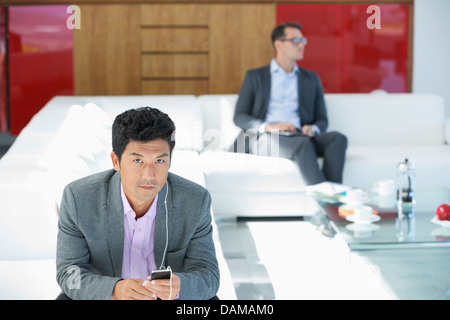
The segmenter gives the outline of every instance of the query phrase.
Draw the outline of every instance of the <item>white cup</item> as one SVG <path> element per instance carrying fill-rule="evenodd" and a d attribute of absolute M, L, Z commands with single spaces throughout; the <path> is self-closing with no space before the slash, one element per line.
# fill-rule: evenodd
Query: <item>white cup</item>
<path fill-rule="evenodd" d="M 394 180 L 388 179 L 390 180 L 381 180 L 377 182 L 374 184 L 374 188 L 379 195 L 391 195 L 395 193 L 396 189 Z"/>
<path fill-rule="evenodd" d="M 368 206 L 359 206 L 355 208 L 354 209 L 354 216 L 355 220 L 364 221 L 368 221 L 371 219 L 373 212 L 373 211 L 372 207 Z"/>
<path fill-rule="evenodd" d="M 366 200 L 367 196 L 366 192 L 362 189 L 351 189 L 346 192 L 346 200 L 348 204 L 360 204 L 364 202 Z"/>

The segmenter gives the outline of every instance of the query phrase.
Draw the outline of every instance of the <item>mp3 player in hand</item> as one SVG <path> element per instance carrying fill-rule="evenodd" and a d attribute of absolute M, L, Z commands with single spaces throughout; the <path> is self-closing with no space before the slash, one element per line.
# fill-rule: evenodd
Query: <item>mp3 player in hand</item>
<path fill-rule="evenodd" d="M 171 271 L 168 269 L 161 269 L 159 270 L 153 270 L 151 276 L 151 280 L 166 279 L 170 279 L 171 277 Z"/>

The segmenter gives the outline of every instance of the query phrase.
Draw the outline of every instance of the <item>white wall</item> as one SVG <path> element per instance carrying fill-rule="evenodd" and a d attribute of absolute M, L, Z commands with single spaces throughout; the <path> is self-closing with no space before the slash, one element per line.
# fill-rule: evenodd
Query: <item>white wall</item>
<path fill-rule="evenodd" d="M 415 0 L 414 11 L 413 73 L 413 79 L 412 91 L 415 93 L 432 93 L 440 95 L 444 98 L 446 107 L 446 117 L 450 118 L 450 0 Z"/>

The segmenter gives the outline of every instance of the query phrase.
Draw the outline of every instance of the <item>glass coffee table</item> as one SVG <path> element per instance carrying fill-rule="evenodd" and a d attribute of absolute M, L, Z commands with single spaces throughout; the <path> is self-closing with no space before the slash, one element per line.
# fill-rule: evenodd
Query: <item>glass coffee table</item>
<path fill-rule="evenodd" d="M 377 211 L 378 221 L 365 226 L 357 225 L 346 219 L 342 212 L 343 203 L 330 203 L 314 197 L 320 208 L 309 220 L 325 234 L 331 237 L 340 237 L 346 241 L 351 257 L 357 257 L 367 263 L 371 267 L 376 278 L 381 280 L 383 284 L 395 298 L 403 300 L 433 299 L 440 300 L 450 300 L 450 278 L 447 273 L 450 268 L 450 227 L 445 227 L 431 221 L 438 206 L 444 203 L 450 204 L 450 188 L 436 188 L 432 190 L 418 191 L 416 195 L 416 204 L 414 208 L 414 216 L 410 218 L 397 219 L 396 198 L 380 197 L 376 194 L 370 193 L 367 205 L 371 206 Z"/>
<path fill-rule="evenodd" d="M 398 217 L 395 195 L 387 196 L 381 196 L 370 191 L 368 199 L 364 204 L 370 206 L 376 211 L 377 221 L 365 224 L 355 223 L 347 215 L 351 207 L 342 203 L 332 203 L 322 202 L 320 198 L 316 198 L 330 222 L 328 228 L 333 230 L 344 238 L 351 250 L 387 249 L 392 248 L 415 248 L 438 247 L 450 247 L 450 221 L 441 222 L 435 216 L 436 209 L 443 203 L 450 204 L 450 189 L 446 188 L 421 191 L 416 193 L 416 203 L 414 207 L 413 214 L 409 217 L 405 215 L 401 218 Z"/>

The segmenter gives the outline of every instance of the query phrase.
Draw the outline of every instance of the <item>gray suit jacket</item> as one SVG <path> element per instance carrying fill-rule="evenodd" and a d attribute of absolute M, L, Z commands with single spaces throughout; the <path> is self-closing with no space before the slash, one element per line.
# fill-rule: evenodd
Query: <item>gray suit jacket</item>
<path fill-rule="evenodd" d="M 247 73 L 241 88 L 235 110 L 234 123 L 245 131 L 251 129 L 258 132 L 259 128 L 264 121 L 267 112 L 271 89 L 271 82 L 270 65 L 256 69 L 250 70 Z M 298 110 L 302 125 L 317 125 L 321 133 L 325 132 L 328 124 L 327 116 L 322 85 L 319 78 L 316 73 L 305 69 L 299 68 L 298 79 L 298 88 L 299 106 Z"/>
<path fill-rule="evenodd" d="M 109 170 L 70 183 L 64 190 L 60 213 L 56 263 L 57 267 L 57 280 L 64 293 L 72 299 L 110 299 L 115 285 L 121 278 L 124 242 L 124 222 L 123 209 L 120 192 L 120 172 Z M 170 267 L 181 279 L 180 299 L 209 299 L 215 296 L 219 285 L 219 273 L 212 236 L 211 215 L 210 211 L 211 197 L 205 188 L 169 172 L 168 182 L 160 192 L 158 199 L 155 229 L 154 250 L 156 265 L 160 266 L 166 242 L 166 213 L 164 201 L 168 189 L 167 206 L 169 239 L 165 265 Z"/>

